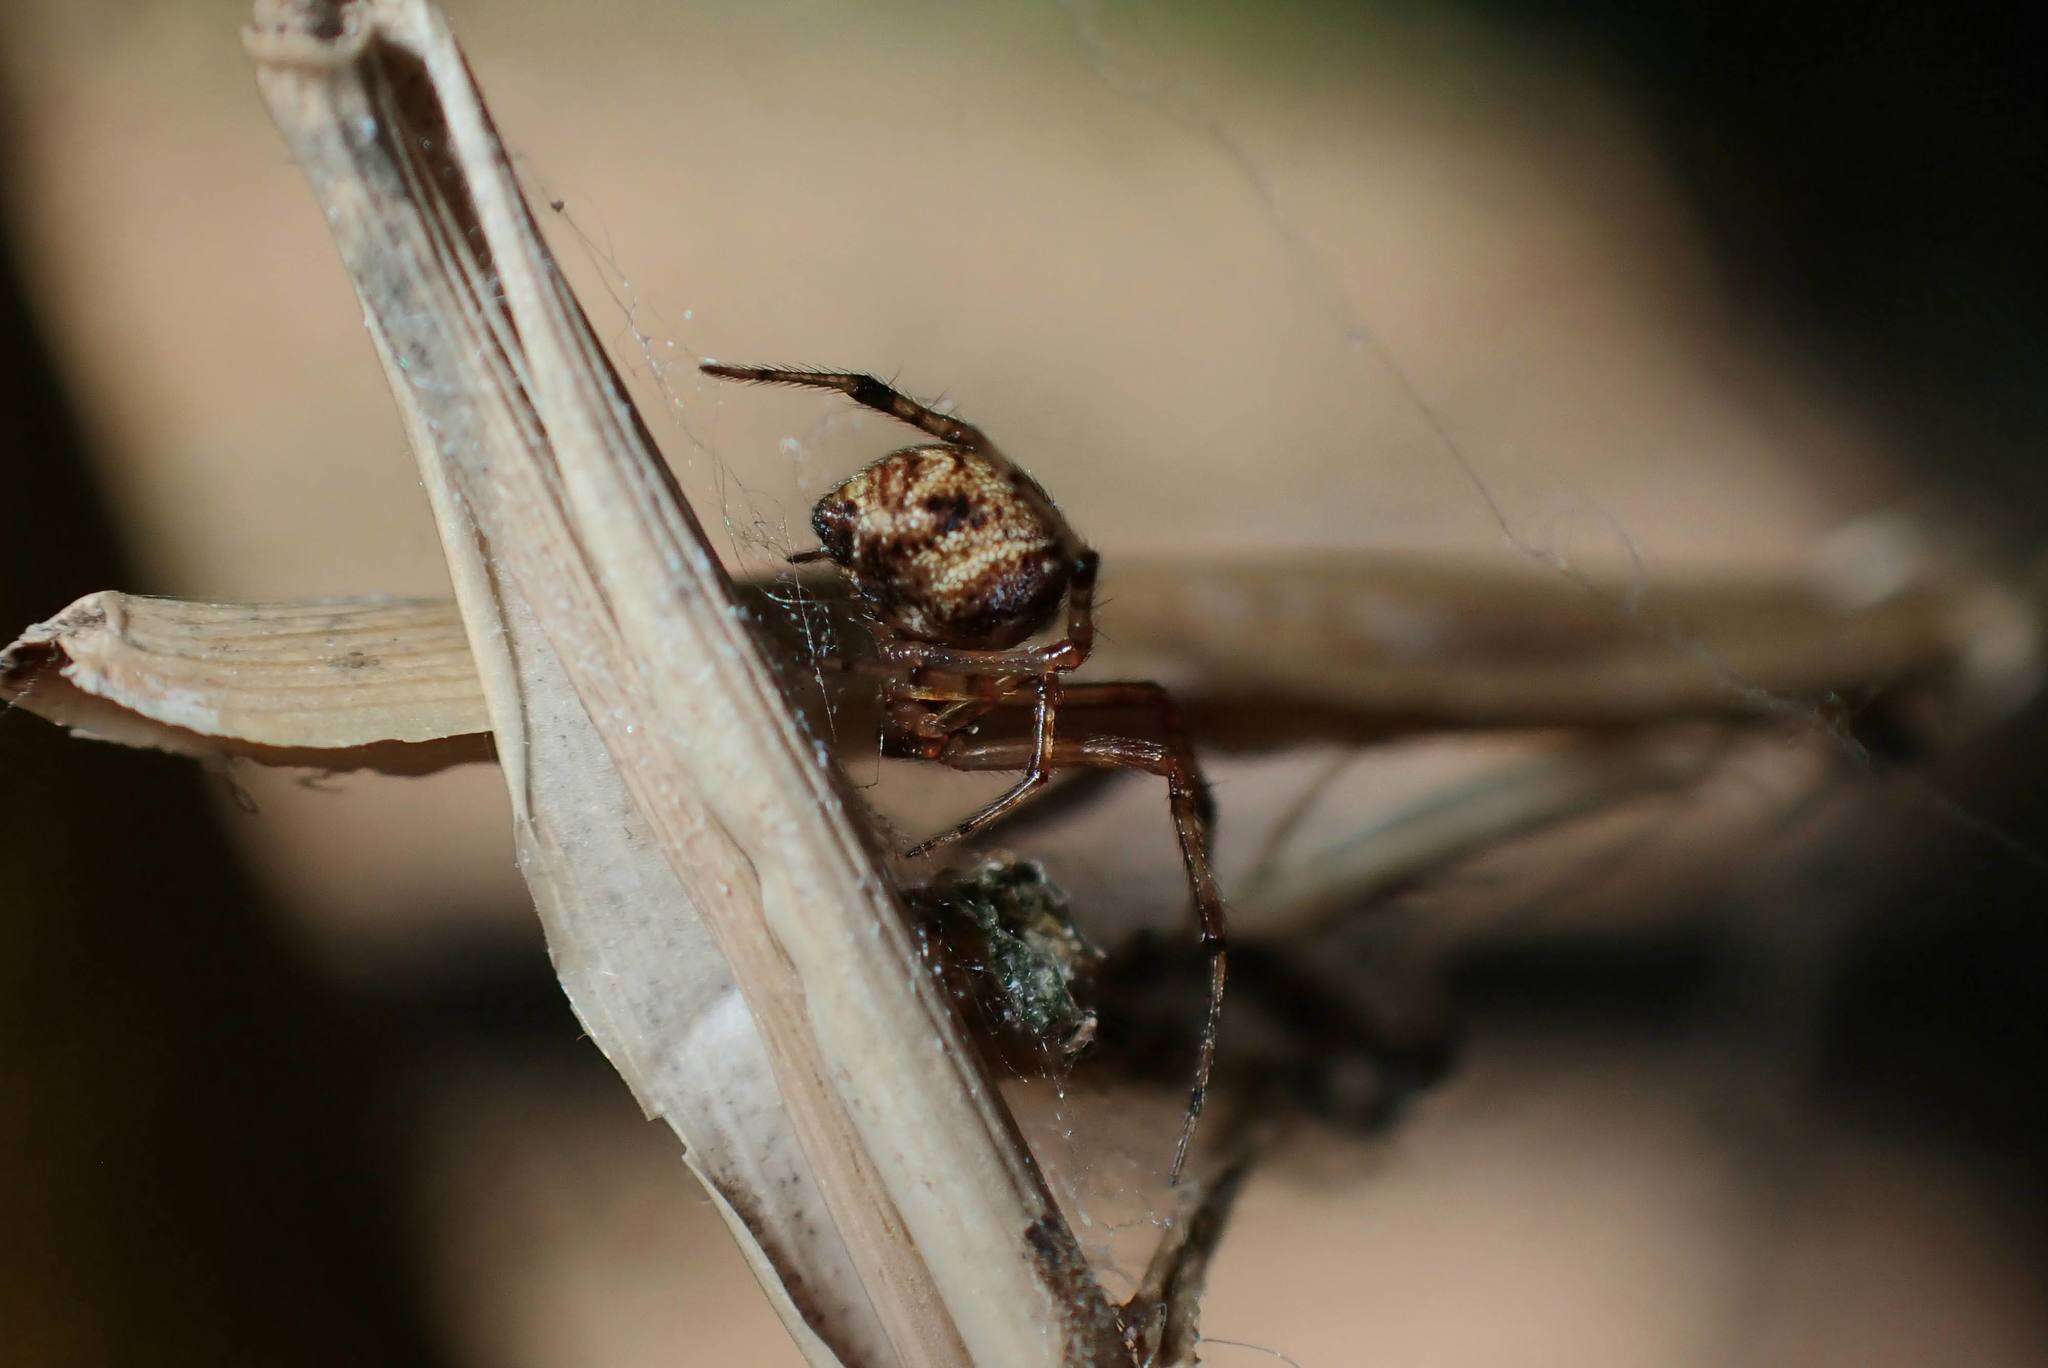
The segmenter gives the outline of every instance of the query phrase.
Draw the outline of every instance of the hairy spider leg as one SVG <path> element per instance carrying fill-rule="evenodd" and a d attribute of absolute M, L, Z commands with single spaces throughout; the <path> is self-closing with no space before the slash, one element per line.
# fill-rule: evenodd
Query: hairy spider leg
<path fill-rule="evenodd" d="M 860 373 L 817 372 L 808 370 L 705 363 L 699 370 L 718 377 L 751 383 L 778 384 L 834 390 L 867 407 L 889 415 L 947 443 L 986 453 L 992 446 L 977 428 L 956 418 L 936 412 L 871 375 Z"/>
<path fill-rule="evenodd" d="M 1052 776 L 1056 718 L 1063 690 L 1058 673 L 1049 673 L 1026 680 L 1020 692 L 1031 701 L 1034 713 L 1031 749 L 1023 777 L 1008 791 L 960 823 L 904 851 L 905 858 L 919 858 L 942 845 L 961 840 L 1019 808 L 1045 789 Z M 919 754 L 945 764 L 944 753 L 953 736 L 928 738 Z"/>
<path fill-rule="evenodd" d="M 1227 927 L 1222 900 L 1213 873 L 1210 851 L 1214 804 L 1170 695 L 1161 686 L 1143 681 L 1072 686 L 1064 690 L 1063 707 L 1067 714 L 1089 709 L 1145 707 L 1158 716 L 1163 742 L 1103 733 L 1054 739 L 1045 751 L 1045 733 L 1035 726 L 1033 737 L 985 740 L 956 733 L 935 749 L 928 743 L 917 752 L 946 766 L 968 772 L 1014 769 L 1045 772 L 1074 767 L 1138 769 L 1161 776 L 1168 781 L 1169 806 L 1180 848 L 1203 951 L 1209 960 L 1210 980 L 1206 1017 L 1199 1043 L 1195 1083 L 1169 1172 L 1169 1181 L 1177 1183 L 1184 1169 L 1212 1073 L 1227 971 Z M 1027 788 L 1023 783 L 956 828 L 913 849 L 914 854 L 965 835 L 1009 813 L 1042 790 L 1043 780 Z"/>
<path fill-rule="evenodd" d="M 969 726 L 999 706 L 1036 705 L 1036 694 L 1022 692 L 1035 676 L 986 677 L 977 675 L 949 676 L 949 683 L 925 683 L 924 672 L 912 668 L 907 679 L 888 678 L 883 684 L 883 715 L 906 736 L 925 741 L 941 740 Z M 899 703 L 946 706 L 896 708 Z"/>
<path fill-rule="evenodd" d="M 886 743 L 897 756 L 944 763 L 944 743 L 997 707 L 1037 707 L 1038 696 L 1029 678 L 992 679 L 969 675 L 938 683 L 894 682 L 886 688 L 885 703 L 947 704 L 937 711 L 917 707 L 885 711 Z M 1215 815 L 1212 794 L 1200 775 L 1173 696 L 1162 686 L 1149 682 L 1107 682 L 1079 685 L 1063 684 L 1055 704 L 1069 708 L 1144 708 L 1154 716 L 1169 751 L 1186 759 L 1195 779 L 1195 799 L 1205 828 L 1213 830 Z M 1045 790 L 1043 781 L 1032 782 L 1028 773 L 1025 781 L 958 825 L 905 850 L 906 858 L 916 858 L 941 845 L 960 840 L 1009 815 Z"/>

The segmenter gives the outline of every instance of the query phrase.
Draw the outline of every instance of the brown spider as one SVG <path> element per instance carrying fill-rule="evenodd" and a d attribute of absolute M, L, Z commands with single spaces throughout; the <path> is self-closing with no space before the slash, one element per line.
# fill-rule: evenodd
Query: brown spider
<path fill-rule="evenodd" d="M 1211 799 L 1170 695 L 1154 682 L 1065 685 L 1062 676 L 1085 662 L 1093 643 L 1092 603 L 1099 557 L 1075 535 L 1042 487 L 970 424 L 927 408 L 868 374 L 705 364 L 705 373 L 734 380 L 832 389 L 937 438 L 938 444 L 911 447 L 886 455 L 817 500 L 811 522 L 823 546 L 791 557 L 792 563 L 827 558 L 840 567 L 872 614 L 880 655 L 892 672 L 883 696 L 884 753 L 931 761 L 964 771 L 1023 770 L 1017 785 L 954 827 L 906 851 L 913 858 L 982 829 L 1027 803 L 1063 768 L 1134 768 L 1164 777 L 1211 982 L 1194 1083 L 1169 1175 L 1177 1183 L 1186 1161 L 1213 1065 L 1226 968 L 1226 920 L 1210 863 Z M 1056 731 L 1056 719 L 1101 709 L 1143 709 L 1157 719 L 1160 741 L 1088 729 Z M 984 739 L 973 724 L 996 709 L 1029 707 L 1034 721 L 1029 738 Z M 1034 648 L 1020 645 L 1047 625 L 1065 598 L 1066 626 L 1061 639 Z"/>

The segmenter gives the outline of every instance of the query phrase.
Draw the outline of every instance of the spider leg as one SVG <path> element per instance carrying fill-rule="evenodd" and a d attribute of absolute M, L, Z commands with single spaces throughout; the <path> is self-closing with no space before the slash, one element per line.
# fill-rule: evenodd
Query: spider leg
<path fill-rule="evenodd" d="M 976 679 L 969 682 L 990 687 L 971 689 L 895 681 L 884 685 L 884 714 L 905 738 L 908 752 L 922 758 L 929 742 L 940 741 L 967 727 L 997 707 L 1035 701 L 1035 695 L 1015 697 L 1020 680 L 1014 677 L 989 680 Z M 947 705 L 939 708 L 894 708 L 901 702 Z"/>
<path fill-rule="evenodd" d="M 1194 791 L 1193 798 L 1205 835 L 1216 821 L 1212 794 L 1196 760 L 1176 703 L 1169 691 L 1159 684 L 1147 681 L 1121 681 L 1069 686 L 1065 692 L 1065 703 L 1070 708 L 1120 708 L 1143 709 L 1155 718 L 1168 750 L 1180 759 Z"/>
<path fill-rule="evenodd" d="M 1054 740 L 1046 761 L 1050 769 L 1073 767 L 1140 769 L 1167 779 L 1169 805 L 1180 847 L 1202 948 L 1209 960 L 1210 978 L 1206 1015 L 1199 1043 L 1195 1080 L 1169 1173 L 1169 1182 L 1177 1183 L 1184 1169 L 1213 1068 L 1227 966 L 1227 925 L 1222 901 L 1213 873 L 1210 850 L 1211 805 L 1206 784 L 1164 689 L 1152 684 L 1110 684 L 1076 687 L 1067 693 L 1067 711 L 1082 707 L 1147 706 L 1157 711 L 1167 740 L 1160 742 L 1103 733 Z M 931 758 L 964 772 L 1026 768 L 1038 763 L 1037 737 L 1028 743 L 1018 739 L 985 740 L 956 734 Z"/>
<path fill-rule="evenodd" d="M 997 702 L 978 700 L 956 700 L 947 707 L 922 719 L 918 727 L 919 735 L 942 739 L 969 726 L 997 706 Z"/>
<path fill-rule="evenodd" d="M 998 707 L 1037 704 L 1038 694 L 1025 679 L 967 676 L 951 682 L 893 682 L 885 688 L 885 704 L 901 700 L 950 705 L 938 711 L 908 710 L 891 716 L 896 755 L 950 764 L 941 744 Z M 1061 686 L 1054 704 L 1069 710 L 1085 708 L 1144 708 L 1156 718 L 1169 752 L 1183 758 L 1192 780 L 1194 806 L 1205 830 L 1213 828 L 1215 815 L 1212 795 L 1195 762 L 1174 700 L 1168 690 L 1152 682 L 1114 682 Z M 954 829 L 912 846 L 905 857 L 916 858 L 943 844 L 966 837 L 1009 814 L 1043 791 L 1051 776 L 1035 781 L 1028 772 L 1024 782 Z M 1042 715 L 1036 721 L 1047 730 L 1034 732 L 1043 739 L 1050 730 L 1051 717 Z"/>
<path fill-rule="evenodd" d="M 949 444 L 982 451 L 990 447 L 985 436 L 974 426 L 926 407 L 872 375 L 709 363 L 699 366 L 705 374 L 751 383 L 780 384 L 835 390 L 865 406 L 891 416 Z"/>
<path fill-rule="evenodd" d="M 1030 755 L 1022 778 L 1010 790 L 951 828 L 904 851 L 906 858 L 919 858 L 939 846 L 966 838 L 1007 815 L 1044 790 L 1052 775 L 1056 717 L 1062 692 L 1059 674 L 1049 673 L 1032 680 L 1029 686 L 1035 696 L 1034 721 Z M 945 750 L 955 738 L 946 738 L 935 758 L 946 764 Z"/>

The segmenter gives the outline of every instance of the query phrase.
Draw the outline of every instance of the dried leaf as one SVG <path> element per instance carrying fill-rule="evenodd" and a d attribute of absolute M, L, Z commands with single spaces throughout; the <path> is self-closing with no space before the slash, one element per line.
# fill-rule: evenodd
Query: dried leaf
<path fill-rule="evenodd" d="M 31 627 L 0 656 L 0 698 L 90 737 L 198 756 L 228 755 L 336 770 L 366 767 L 411 773 L 490 756 L 484 699 L 458 612 L 449 600 L 359 599 L 252 605 L 210 604 L 100 592 L 79 600 L 54 618 Z"/>
<path fill-rule="evenodd" d="M 1909 585 L 1873 603 L 1844 606 L 1797 577 L 1735 581 L 1644 580 L 1633 587 L 1386 552 L 1305 557 L 1167 563 L 1123 558 L 1110 572 L 1117 603 L 1116 638 L 1102 643 L 1091 674 L 1175 678 L 1184 706 L 1204 720 L 1203 741 L 1240 750 L 1284 745 L 1307 722 L 1353 730 L 1602 725 L 1773 713 L 1773 705 L 1920 683 L 1937 690 L 1944 710 L 1978 723 L 2024 699 L 2039 682 L 2039 629 L 2019 599 L 1985 580 Z M 23 634 L 0 669 L 0 694 L 49 719 L 104 738 L 198 754 L 233 753 L 272 763 L 343 769 L 367 764 L 410 772 L 480 755 L 478 747 L 431 747 L 420 756 L 381 742 L 429 743 L 489 729 L 455 606 L 446 600 L 370 599 L 251 605 L 200 604 L 97 593 Z M 773 603 L 773 580 L 739 583 L 750 613 L 791 656 L 814 647 Z M 63 683 L 138 715 L 124 722 L 69 696 L 41 672 L 60 663 Z M 1287 726 L 1262 725 L 1255 699 L 1314 704 L 1322 713 L 1286 712 Z M 837 574 L 806 573 L 803 592 L 812 606 L 835 603 Z M 857 626 L 832 639 L 857 646 Z"/>
<path fill-rule="evenodd" d="M 247 36 L 264 96 L 324 210 L 390 379 L 437 515 L 515 809 L 525 864 L 565 987 L 585 1025 L 646 1106 L 674 1126 L 800 1344 L 815 1362 L 920 1364 L 1110 1362 L 1126 1359 L 1101 1289 L 1048 1266 L 1030 1233 L 1064 1226 L 984 1069 L 925 971 L 855 801 L 788 708 L 717 561 L 540 238 L 442 16 L 421 0 L 328 4 L 262 0 Z"/>

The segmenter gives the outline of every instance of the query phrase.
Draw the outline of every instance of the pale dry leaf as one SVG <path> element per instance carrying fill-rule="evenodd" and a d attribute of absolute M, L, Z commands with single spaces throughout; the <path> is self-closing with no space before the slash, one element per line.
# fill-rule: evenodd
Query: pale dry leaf
<path fill-rule="evenodd" d="M 565 988 L 590 1032 L 647 1107 L 675 1127 L 800 1345 L 814 1361 L 918 1364 L 1104 1362 L 1126 1359 L 1108 1299 L 1058 1254 L 1075 1247 L 989 1078 L 927 974 L 857 805 L 790 710 L 717 561 L 540 237 L 444 18 L 421 0 L 328 4 L 264 0 L 246 36 L 267 104 L 314 189 L 360 299 L 432 498 L 510 789 L 527 869 Z M 732 1048 L 726 1069 L 699 1057 L 709 1041 Z"/>
<path fill-rule="evenodd" d="M 45 622 L 31 626 L 0 655 L 0 698 L 85 736 L 195 756 L 241 756 L 269 763 L 336 770 L 374 768 L 409 774 L 489 756 L 484 698 L 459 614 L 451 600 L 366 598 L 266 604 L 198 603 L 105 591 L 86 596 Z"/>

